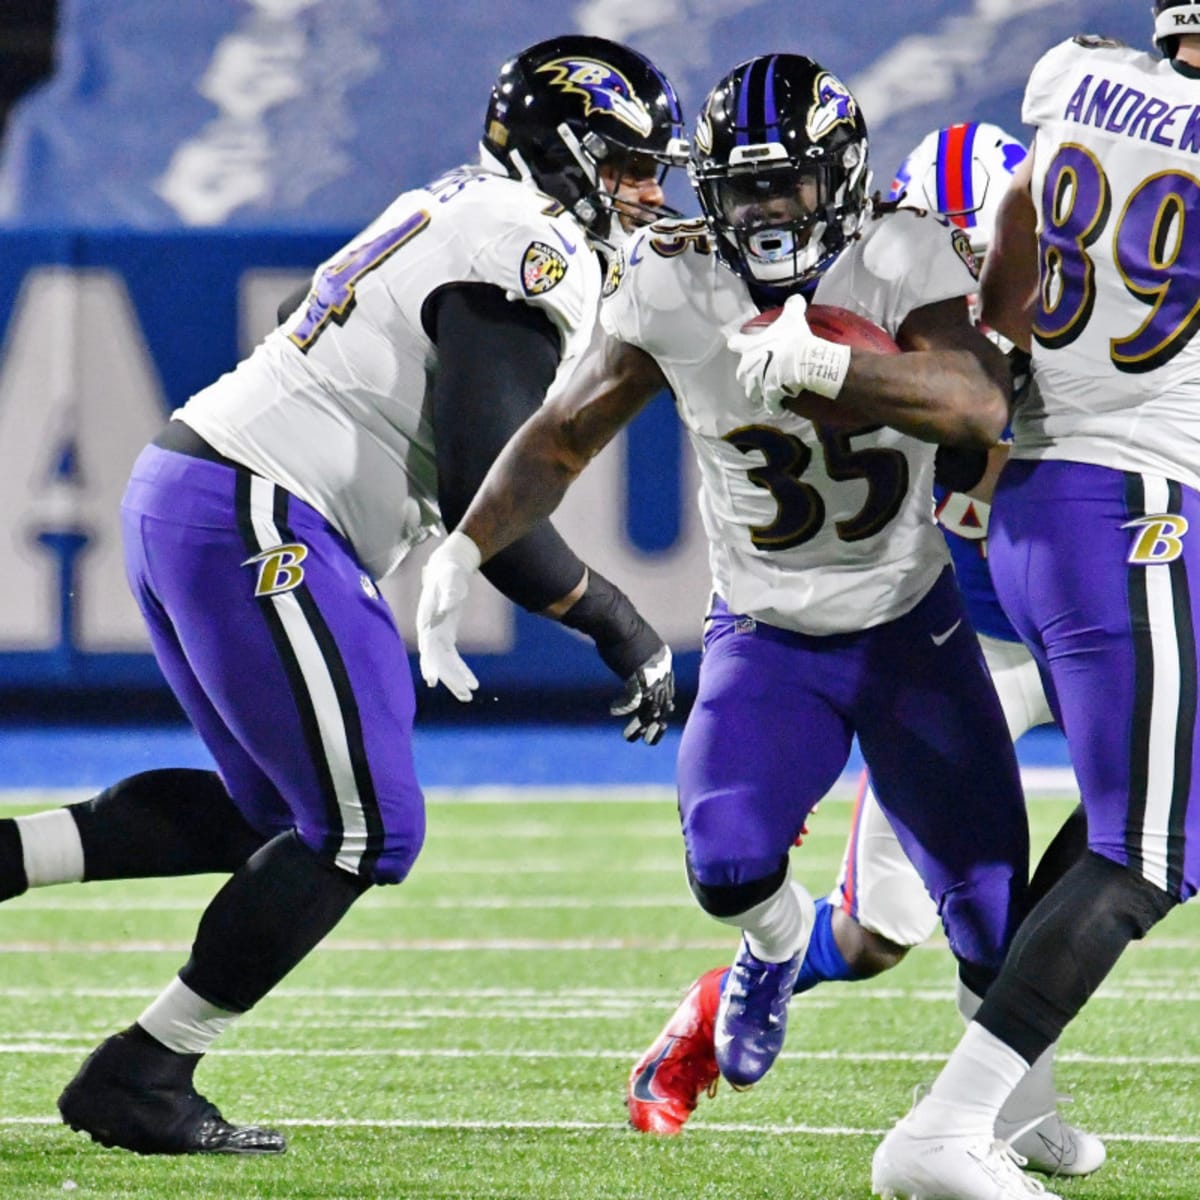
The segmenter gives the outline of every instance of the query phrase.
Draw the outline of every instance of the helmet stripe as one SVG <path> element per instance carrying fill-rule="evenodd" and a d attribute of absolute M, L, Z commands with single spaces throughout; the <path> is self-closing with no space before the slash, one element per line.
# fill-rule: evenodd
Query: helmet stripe
<path fill-rule="evenodd" d="M 779 116 L 775 96 L 775 70 L 778 56 L 771 56 L 767 61 L 764 101 L 764 124 L 766 128 L 774 131 L 774 136 L 763 140 L 779 140 L 779 132 L 778 128 Z"/>
<path fill-rule="evenodd" d="M 741 145 L 778 140 L 778 111 L 775 98 L 775 66 L 778 56 L 772 55 L 754 61 L 742 77 L 736 102 L 735 143 Z"/>
<path fill-rule="evenodd" d="M 749 104 L 749 96 L 755 63 L 750 70 L 743 74 L 739 85 L 734 126 L 735 132 L 735 144 L 740 145 L 748 144 Z"/>
<path fill-rule="evenodd" d="M 950 215 L 949 219 L 962 229 L 975 225 L 974 209 L 978 206 L 973 194 L 972 181 L 973 146 L 977 129 L 977 123 L 955 124 L 941 131 L 938 142 L 936 186 L 938 211 Z"/>
<path fill-rule="evenodd" d="M 662 72 L 647 61 L 647 65 L 651 67 L 652 74 L 657 81 L 667 101 L 667 117 L 673 123 L 679 123 L 683 121 L 683 115 L 682 106 L 674 87 Z"/>

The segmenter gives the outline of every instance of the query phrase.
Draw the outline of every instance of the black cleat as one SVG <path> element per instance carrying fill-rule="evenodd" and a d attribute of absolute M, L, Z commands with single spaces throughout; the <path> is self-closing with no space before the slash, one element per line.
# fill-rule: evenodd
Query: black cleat
<path fill-rule="evenodd" d="M 87 1059 L 57 1100 L 63 1123 L 104 1146 L 123 1148 L 141 1154 L 225 1154 L 254 1155 L 283 1153 L 286 1149 L 285 1137 L 273 1130 L 254 1126 L 236 1126 L 226 1121 L 216 1107 L 193 1089 L 192 1074 L 201 1055 L 185 1055 L 170 1051 L 136 1025 L 105 1040 Z"/>

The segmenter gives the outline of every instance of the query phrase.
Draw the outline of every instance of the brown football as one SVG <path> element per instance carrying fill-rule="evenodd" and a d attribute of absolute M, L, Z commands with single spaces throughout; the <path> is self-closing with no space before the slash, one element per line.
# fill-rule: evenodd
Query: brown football
<path fill-rule="evenodd" d="M 818 336 L 839 344 L 880 354 L 897 354 L 901 352 L 895 341 L 879 326 L 865 317 L 839 306 L 819 304 L 809 304 L 805 315 L 811 330 Z M 741 327 L 745 331 L 764 327 L 773 323 L 783 311 L 781 306 L 757 314 Z"/>

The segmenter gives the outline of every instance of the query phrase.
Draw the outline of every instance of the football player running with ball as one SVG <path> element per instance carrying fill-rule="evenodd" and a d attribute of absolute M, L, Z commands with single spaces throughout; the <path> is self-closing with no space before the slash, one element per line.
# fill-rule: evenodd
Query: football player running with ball
<path fill-rule="evenodd" d="M 938 911 L 882 810 L 864 770 L 837 885 L 829 895 L 817 898 L 815 923 L 793 991 L 799 994 L 827 981 L 868 979 L 899 964 L 909 949 L 930 937 L 938 926 Z M 1054 721 L 1035 661 L 1000 608 L 987 564 L 986 537 L 992 487 L 1009 450 L 1006 441 L 973 457 L 939 452 L 935 470 L 936 512 L 954 564 L 956 578 L 1014 741 L 1034 726 Z M 1027 149 L 996 125 L 970 122 L 935 130 L 922 139 L 898 170 L 889 199 L 910 207 L 936 211 L 966 233 L 980 262 L 986 255 L 1000 201 Z M 667 1135 L 678 1133 L 719 1075 L 713 1042 L 714 1021 L 728 967 L 717 967 L 701 976 L 631 1071 L 626 1098 L 631 1124 L 643 1132 Z M 1043 1057 L 1034 1075 L 1009 1099 L 996 1123 L 996 1134 L 1027 1160 L 1028 1168 L 1052 1175 L 1086 1175 L 1103 1165 L 1106 1151 L 1101 1140 L 1066 1123 L 1058 1113 L 1051 1055 Z M 1086 823 L 1078 807 L 1045 852 L 1031 881 L 1030 904 L 1040 897 L 1086 848 Z M 959 1008 L 968 1019 L 979 1003 L 959 985 Z M 1028 355 L 1010 349 L 1017 363 L 1013 374 L 1028 382 Z"/>
<path fill-rule="evenodd" d="M 985 995 L 1024 912 L 1028 877 L 1028 831 L 1015 754 L 998 700 L 961 600 L 931 502 L 936 443 L 991 447 L 1007 425 L 1011 380 L 1006 356 L 971 323 L 966 297 L 978 290 L 976 260 L 965 233 L 916 210 L 872 212 L 865 122 L 854 97 L 836 75 L 802 55 L 772 54 L 742 62 L 710 92 L 696 126 L 689 169 L 705 218 L 657 225 L 636 235 L 610 270 L 600 336 L 565 391 L 533 416 L 497 460 L 459 527 L 434 553 L 425 570 L 417 624 L 425 678 L 452 677 L 459 668 L 453 633 L 473 569 L 551 511 L 593 455 L 664 387 L 670 387 L 700 465 L 700 507 L 709 537 L 713 592 L 706 614 L 698 693 L 680 745 L 677 782 L 688 879 L 702 909 L 743 934 L 715 1015 L 714 1044 L 720 1075 L 739 1088 L 764 1077 L 784 1045 L 787 1009 L 814 924 L 815 903 L 790 870 L 790 852 L 809 812 L 838 780 L 857 734 L 884 812 L 939 909 L 967 994 Z M 905 353 L 873 354 L 814 336 L 804 317 L 809 302 L 846 308 L 881 325 Z M 751 317 L 786 302 L 782 316 L 763 329 L 742 332 Z M 989 1148 L 996 1170 L 1026 1180 L 1010 1158 Z"/>
<path fill-rule="evenodd" d="M 216 761 L 218 772 L 170 769 L 133 775 L 85 803 L 0 823 L 0 900 L 50 883 L 217 872 L 230 876 L 202 915 L 189 961 L 135 1023 L 94 1050 L 58 1100 L 63 1121 L 102 1143 L 144 1153 L 277 1154 L 285 1140 L 274 1130 L 231 1123 L 193 1087 L 193 1071 L 213 1042 L 296 966 L 370 886 L 403 882 L 423 846 L 426 815 L 411 753 L 415 696 L 405 646 L 375 581 L 395 569 L 413 546 L 456 520 L 505 440 L 573 368 L 594 324 L 603 273 L 597 249 L 662 212 L 662 171 L 683 154 L 680 106 L 670 82 L 641 54 L 603 39 L 568 35 L 531 46 L 502 66 L 487 111 L 481 157 L 403 195 L 319 269 L 298 307 L 233 371 L 190 399 L 136 463 L 122 506 L 127 572 L 164 675 Z M 659 740 L 672 703 L 670 651 L 618 588 L 587 568 L 545 522 L 495 560 L 488 578 L 511 599 L 585 633 L 625 686 L 615 706 L 629 739 Z"/>

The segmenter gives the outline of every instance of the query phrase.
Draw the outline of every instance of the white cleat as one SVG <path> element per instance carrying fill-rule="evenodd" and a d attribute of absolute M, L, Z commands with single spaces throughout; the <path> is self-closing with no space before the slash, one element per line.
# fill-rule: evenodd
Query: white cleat
<path fill-rule="evenodd" d="M 1020 1169 L 1023 1161 L 1006 1143 L 970 1135 L 948 1136 L 917 1136 L 910 1134 L 902 1120 L 875 1150 L 872 1165 L 872 1190 L 884 1200 L 1030 1200 L 1063 1200 Z"/>
<path fill-rule="evenodd" d="M 1033 1127 L 1020 1132 L 1006 1131 L 999 1122 L 996 1129 L 997 1136 L 1006 1138 L 1016 1153 L 1026 1160 L 1027 1169 L 1040 1172 L 1048 1176 L 1079 1177 L 1089 1175 L 1099 1169 L 1106 1161 L 1106 1148 L 1100 1138 L 1070 1125 L 1055 1110 Z"/>

